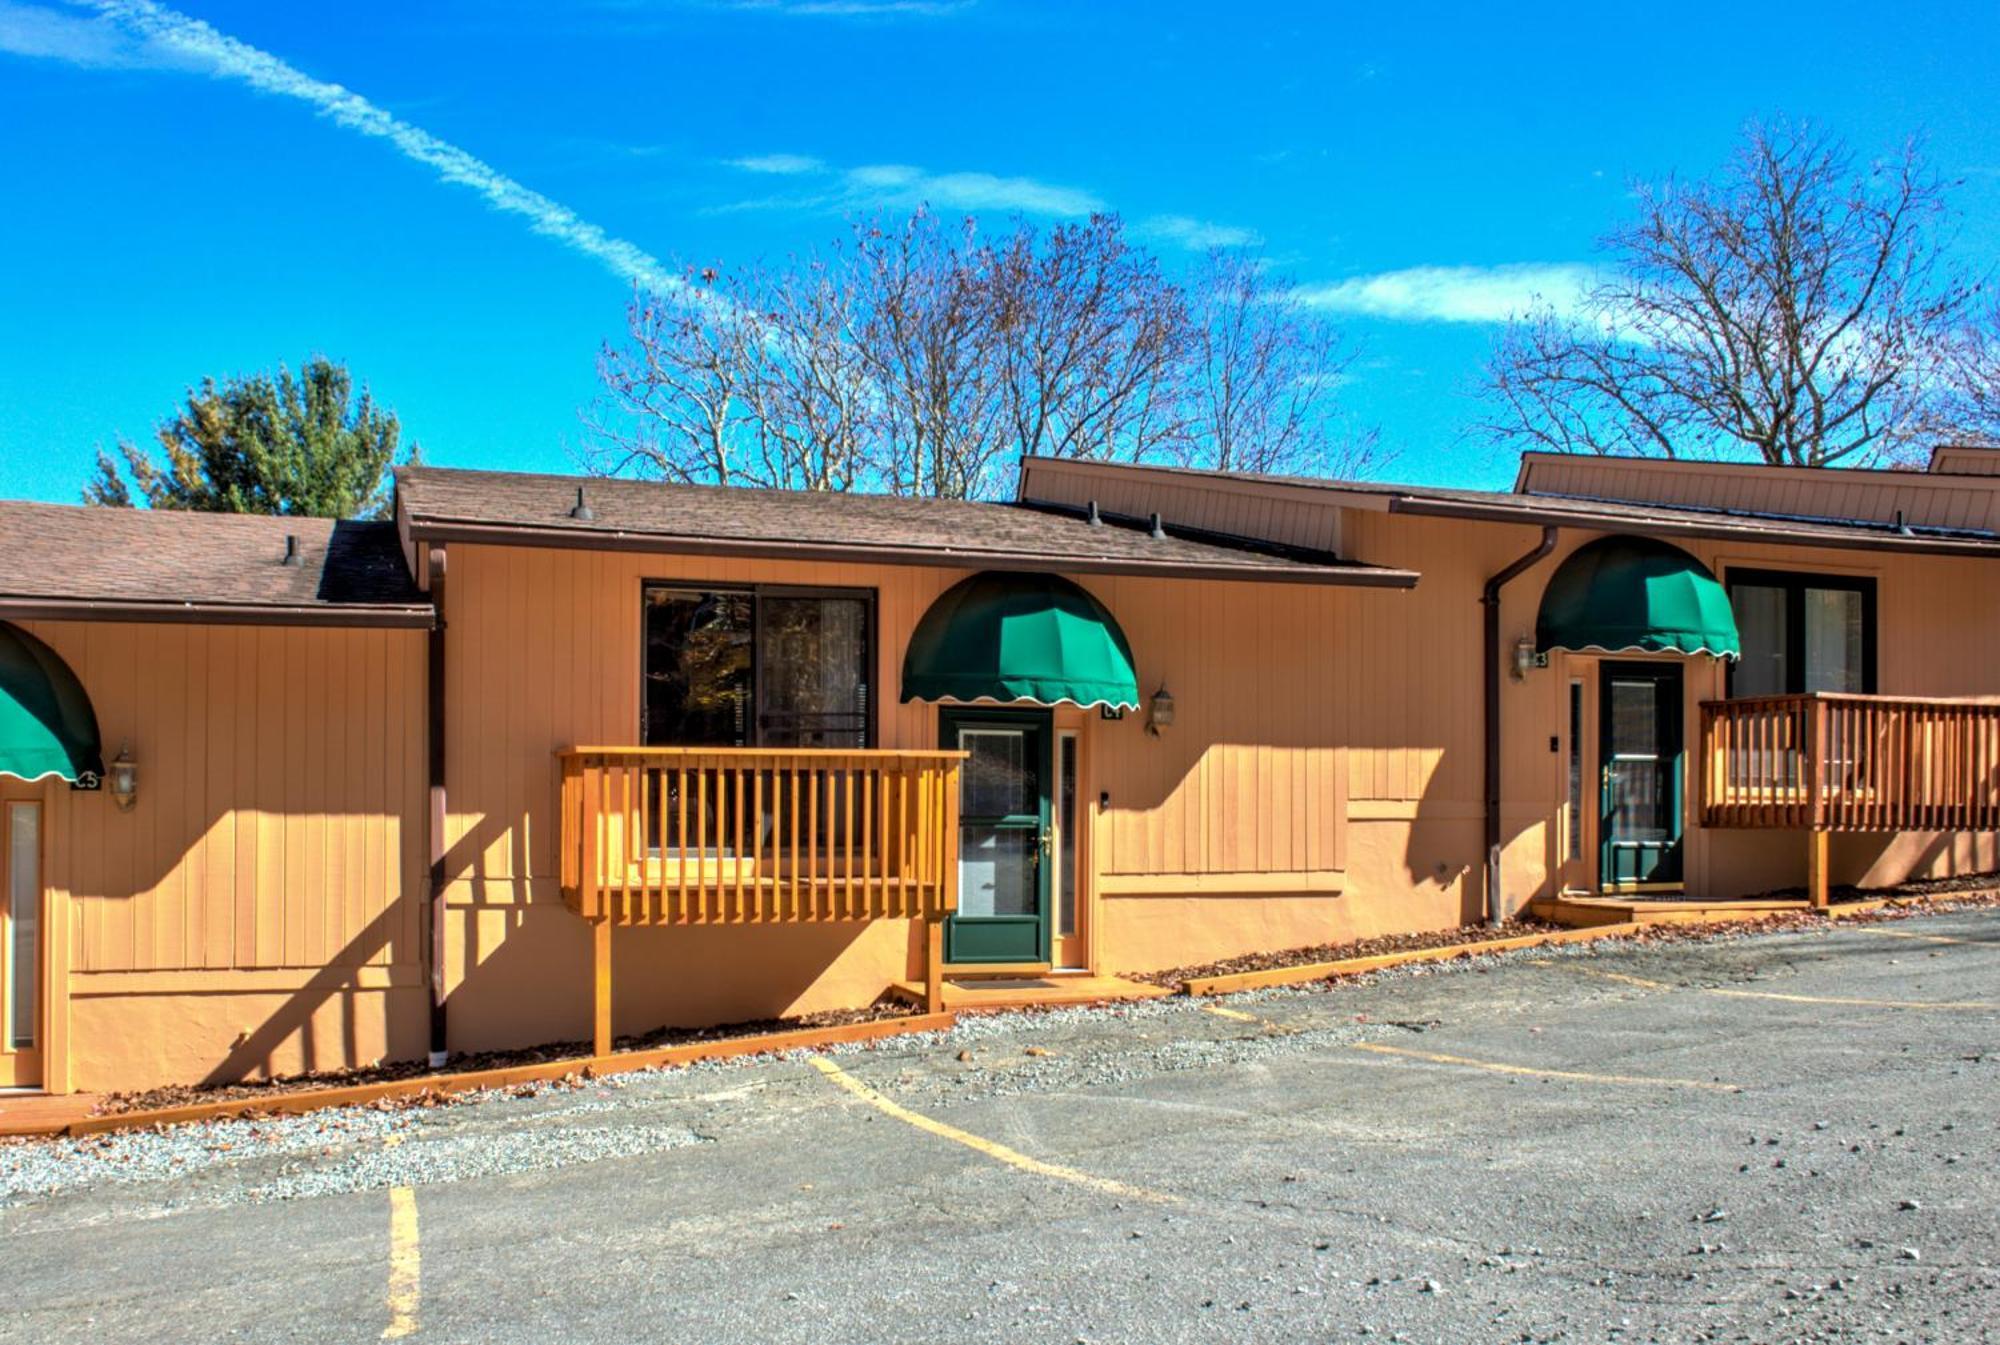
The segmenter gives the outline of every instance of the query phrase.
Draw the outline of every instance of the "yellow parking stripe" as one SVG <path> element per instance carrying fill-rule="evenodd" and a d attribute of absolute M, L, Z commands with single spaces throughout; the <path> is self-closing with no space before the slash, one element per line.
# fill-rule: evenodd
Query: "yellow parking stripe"
<path fill-rule="evenodd" d="M 1861 933 L 1871 935 L 1940 944 L 1974 944 L 1982 941 L 1947 936 L 1933 935 L 1886 929 L 1863 925 L 1848 926 L 1847 932 Z"/>
<path fill-rule="evenodd" d="M 1668 1086 L 1735 1093 L 1742 1091 L 1739 1086 L 1720 1082 L 1651 1076 L 1633 1076 L 1601 1074 L 1508 1064 L 1445 1054 L 1420 1051 L 1378 1043 L 1351 1043 L 1354 1050 L 1417 1059 L 1431 1063 L 1475 1069 L 1504 1074 L 1622 1085 Z"/>
<path fill-rule="evenodd" d="M 1211 1014 L 1237 1021 L 1256 1023 L 1264 1022 L 1253 1014 L 1217 1005 L 1205 1004 L 1201 1007 Z"/>
<path fill-rule="evenodd" d="M 1749 998 L 1819 1005 L 1871 1007 L 1911 1010 L 1971 1011 L 2000 1009 L 2000 1004 L 1981 1001 L 1959 1001 L 1953 1002 L 1888 1000 L 1860 998 L 1815 996 L 1709 987 L 1701 987 L 1705 993 L 1738 998 Z"/>
<path fill-rule="evenodd" d="M 414 1334 L 418 1327 L 418 1310 L 420 1298 L 420 1257 L 417 1212 L 413 1189 L 397 1186 L 390 1191 L 390 1255 L 387 1301 L 391 1321 L 381 1334 L 383 1340 L 400 1339 Z"/>
<path fill-rule="evenodd" d="M 1585 967 L 1571 967 L 1579 974 L 1649 989 L 1668 990 L 1682 988 L 1725 997 L 1759 999 L 1795 1003 L 1837 1006 L 1889 1008 L 1905 1010 L 1971 1011 L 2000 1009 L 2000 1004 L 1983 1001 L 1910 1001 L 1830 996 L 1813 996 L 1776 992 L 1700 986 L 1676 987 L 1663 982 Z M 1542 960 L 1535 964 L 1543 966 L 1555 965 L 1552 960 Z"/>
<path fill-rule="evenodd" d="M 903 1107 L 843 1070 L 829 1058 L 813 1057 L 810 1063 L 836 1085 L 885 1114 L 930 1134 L 952 1141 L 1019 1170 L 1079 1185 L 1108 1195 L 1161 1203 L 1176 1203 L 1177 1197 L 1090 1174 L 1072 1168 L 1036 1159 L 1001 1144 L 983 1138 Z"/>

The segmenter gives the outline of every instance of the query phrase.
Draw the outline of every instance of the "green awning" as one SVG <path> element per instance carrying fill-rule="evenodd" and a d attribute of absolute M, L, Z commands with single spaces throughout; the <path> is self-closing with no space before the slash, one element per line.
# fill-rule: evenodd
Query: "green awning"
<path fill-rule="evenodd" d="M 1741 646 L 1729 598 L 1713 574 L 1695 557 L 1668 543 L 1645 537 L 1621 535 L 1602 538 L 1578 548 L 1557 568 L 1543 596 L 1535 632 L 1538 650 L 1675 652 L 1737 658 Z"/>
<path fill-rule="evenodd" d="M 1136 673 L 1128 641 L 1107 609 L 1080 586 L 1057 575 L 1018 572 L 982 572 L 960 582 L 940 596 L 919 621 L 909 643 L 903 667 L 901 699 L 1018 702 L 1111 706 L 1137 710 L 1140 706 Z"/>
<path fill-rule="evenodd" d="M 73 782 L 101 777 L 103 769 L 99 731 L 92 703 L 68 665 L 50 646 L 16 626 L 0 621 L 0 773 L 34 781 L 52 775 Z"/>

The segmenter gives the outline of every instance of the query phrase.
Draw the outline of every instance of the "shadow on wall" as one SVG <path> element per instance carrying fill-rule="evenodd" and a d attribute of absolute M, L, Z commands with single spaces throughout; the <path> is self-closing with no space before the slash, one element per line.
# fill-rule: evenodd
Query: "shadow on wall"
<path fill-rule="evenodd" d="M 420 1059 L 427 1048 L 429 995 L 426 986 L 365 989 L 358 984 L 358 965 L 389 947 L 394 926 L 402 914 L 399 902 L 374 919 L 341 952 L 342 964 L 324 966 L 274 1014 L 249 1031 L 202 1080 L 203 1084 L 219 1084 L 272 1075 L 276 1060 L 295 1049 L 306 1071 L 336 1070 L 373 1063 L 361 1053 L 374 1036 L 357 1019 L 357 996 L 381 996 L 383 1006 L 382 1039 L 386 1044 L 385 1060 Z M 337 1042 L 322 1043 L 322 1010 L 336 1000 L 341 1011 Z"/>
<path fill-rule="evenodd" d="M 613 933 L 614 1028 L 621 1036 L 781 1017 L 873 1002 L 892 978 L 913 975 L 922 951 L 920 926 L 898 921 L 710 926 L 617 926 Z M 510 821 L 489 816 L 476 823 L 446 855 L 449 1046 L 454 1051 L 505 1049 L 589 1039 L 594 982 L 590 924 L 568 907 L 551 872 L 521 878 L 531 851 L 549 851 L 545 863 L 552 869 L 554 846 L 529 845 L 527 818 Z M 517 867 L 514 874 L 487 877 L 489 853 L 503 839 Z"/>

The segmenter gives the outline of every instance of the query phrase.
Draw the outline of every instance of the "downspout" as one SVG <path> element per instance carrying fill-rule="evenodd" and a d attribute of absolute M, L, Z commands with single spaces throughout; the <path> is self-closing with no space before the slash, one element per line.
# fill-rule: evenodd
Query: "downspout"
<path fill-rule="evenodd" d="M 445 885 L 446 788 L 445 635 L 446 547 L 432 544 L 428 552 L 430 590 L 435 616 L 427 637 L 428 747 L 428 811 L 429 891 L 421 940 L 428 965 L 425 978 L 430 994 L 429 1035 L 429 1066 L 440 1069 L 447 1060 L 447 1017 L 445 1003 Z"/>
<path fill-rule="evenodd" d="M 1481 602 L 1483 608 L 1484 734 L 1484 832 L 1485 848 L 1484 895 L 1488 925 L 1498 927 L 1505 919 L 1505 905 L 1500 888 L 1501 860 L 1501 728 L 1500 724 L 1501 662 L 1501 589 L 1551 552 L 1556 544 L 1559 528 L 1545 525 L 1538 545 L 1490 577 L 1484 585 Z"/>

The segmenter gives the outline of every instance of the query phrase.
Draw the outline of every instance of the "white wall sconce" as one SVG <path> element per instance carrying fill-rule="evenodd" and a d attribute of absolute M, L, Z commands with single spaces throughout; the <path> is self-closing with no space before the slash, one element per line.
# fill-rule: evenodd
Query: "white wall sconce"
<path fill-rule="evenodd" d="M 136 803 L 137 779 L 137 764 L 130 751 L 129 744 L 121 743 L 120 751 L 107 769 L 107 781 L 108 791 L 118 809 L 124 812 L 132 811 Z"/>
<path fill-rule="evenodd" d="M 1510 671 L 1514 680 L 1523 680 L 1531 669 L 1548 667 L 1547 655 L 1537 651 L 1533 637 L 1524 635 L 1517 639 L 1513 647 Z"/>
<path fill-rule="evenodd" d="M 1171 726 L 1174 722 L 1175 704 L 1173 697 L 1163 681 L 1150 700 L 1147 721 L 1148 732 L 1155 736 L 1159 735 L 1162 728 Z"/>

